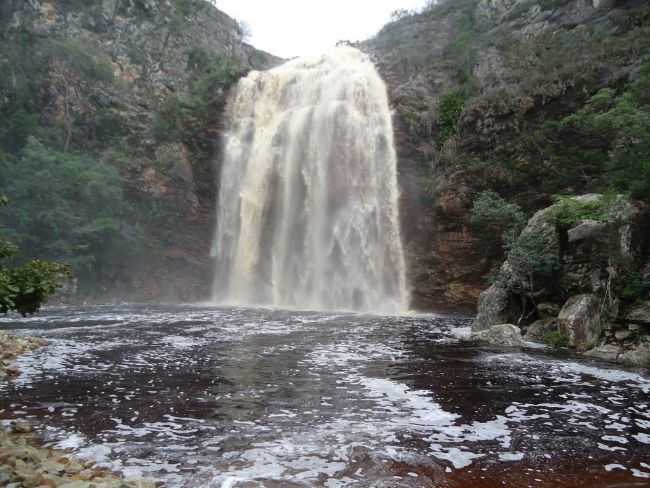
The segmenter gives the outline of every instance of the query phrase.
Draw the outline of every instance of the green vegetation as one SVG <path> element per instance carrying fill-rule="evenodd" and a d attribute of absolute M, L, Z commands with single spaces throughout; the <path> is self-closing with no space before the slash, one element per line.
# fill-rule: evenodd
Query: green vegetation
<path fill-rule="evenodd" d="M 510 195 L 529 191 L 548 195 L 615 192 L 646 200 L 650 199 L 650 112 L 649 105 L 650 67 L 648 62 L 628 80 L 624 79 L 630 66 L 637 66 L 650 49 L 650 8 L 625 11 L 616 21 L 619 25 L 616 35 L 602 25 L 586 26 L 576 29 L 555 31 L 520 39 L 498 32 L 487 38 L 502 55 L 508 75 L 508 89 L 497 88 L 469 98 L 465 104 L 460 131 L 463 141 L 471 141 L 471 145 L 463 144 L 452 163 L 501 193 Z M 612 76 L 608 86 L 604 86 L 603 65 L 612 73 L 619 73 L 621 77 Z"/>
<path fill-rule="evenodd" d="M 26 257 L 52 259 L 70 264 L 77 275 L 90 281 L 106 279 L 142 248 L 141 230 L 125 222 L 131 211 L 123 198 L 121 177 L 115 168 L 99 161 L 91 159 L 88 155 L 65 153 L 46 146 L 34 137 L 30 137 L 25 147 L 17 157 L 4 157 L 0 177 L 0 190 L 9 196 L 13 204 L 3 212 L 0 222 L 4 225 L 6 234 L 23 249 Z"/>
<path fill-rule="evenodd" d="M 543 343 L 556 350 L 569 348 L 570 343 L 569 336 L 565 333 L 560 331 L 552 331 L 546 333 L 543 338 Z"/>
<path fill-rule="evenodd" d="M 69 270 L 67 266 L 55 263 L 38 260 L 34 260 L 20 266 L 6 266 L 6 260 L 15 257 L 18 252 L 18 247 L 0 238 L 0 313 L 4 314 L 11 311 L 15 311 L 23 315 L 32 314 L 38 311 L 43 303 L 62 285 L 69 276 Z M 6 205 L 7 201 L 6 197 L 0 197 L 0 207 Z"/>
<path fill-rule="evenodd" d="M 111 128 L 120 126 L 117 116 L 107 108 L 101 107 L 98 113 L 93 113 L 94 124 L 86 124 L 88 116 L 79 100 L 101 87 L 113 88 L 116 83 L 110 58 L 104 54 L 100 47 L 88 40 L 72 39 L 50 39 L 44 42 L 26 30 L 20 36 L 20 42 L 0 47 L 0 93 L 4 98 L 0 106 L 0 149 L 15 154 L 25 146 L 29 135 L 35 136 L 51 145 L 67 151 L 76 146 L 87 145 L 88 141 L 105 142 L 97 139 L 112 137 Z M 61 104 L 60 115 L 55 124 L 44 124 L 42 82 L 45 78 L 50 80 L 52 90 L 56 90 Z"/>
<path fill-rule="evenodd" d="M 438 110 L 439 114 L 438 119 L 438 143 L 441 147 L 450 137 L 457 135 L 458 129 L 458 122 L 464 108 L 467 97 L 462 91 L 453 91 L 442 96 L 440 100 Z"/>
<path fill-rule="evenodd" d="M 574 131 L 583 136 L 588 135 L 597 140 L 605 141 L 602 150 L 604 163 L 600 186 L 608 185 L 612 190 L 628 193 L 633 198 L 650 200 L 650 102 L 647 90 L 650 85 L 650 61 L 642 67 L 638 81 L 620 96 L 616 96 L 614 90 L 608 89 L 601 90 L 589 100 L 585 107 L 562 121 L 563 128 Z"/>
<path fill-rule="evenodd" d="M 479 35 L 476 24 L 475 12 L 478 4 L 478 0 L 454 0 L 448 4 L 441 4 L 431 8 L 433 13 L 438 9 L 443 10 L 453 4 L 456 16 L 455 35 L 445 50 L 445 58 L 450 65 L 454 79 L 459 87 L 458 91 L 467 96 L 473 92 L 473 70 L 478 58 L 476 45 Z"/>
<path fill-rule="evenodd" d="M 624 299 L 631 302 L 647 297 L 650 290 L 650 279 L 637 271 L 628 274 L 624 279 L 620 295 Z"/>
<path fill-rule="evenodd" d="M 159 143 L 183 143 L 191 151 L 193 166 L 199 191 L 208 191 L 213 180 L 212 149 L 216 136 L 209 128 L 217 127 L 222 123 L 219 119 L 226 102 L 227 90 L 243 76 L 245 70 L 237 61 L 221 56 L 212 54 L 202 49 L 192 49 L 187 54 L 187 67 L 191 74 L 187 92 L 171 94 L 161 104 L 154 118 L 153 134 Z"/>
<path fill-rule="evenodd" d="M 560 261 L 556 251 L 552 247 L 553 243 L 544 235 L 540 233 L 530 232 L 524 232 L 513 242 L 507 246 L 508 252 L 508 260 L 514 272 L 521 277 L 527 278 L 530 285 L 530 290 L 535 290 L 534 280 L 537 276 L 549 278 L 560 269 Z"/>
<path fill-rule="evenodd" d="M 470 221 L 473 229 L 481 241 L 481 248 L 484 255 L 493 257 L 502 255 L 502 249 L 515 241 L 525 226 L 527 221 L 525 214 L 518 205 L 509 203 L 494 192 L 487 191 L 479 194 L 474 201 L 470 216 Z"/>
<path fill-rule="evenodd" d="M 221 56 L 214 56 L 201 49 L 193 49 L 188 54 L 188 68 L 192 75 L 187 93 L 171 95 L 164 100 L 156 116 L 154 124 L 154 134 L 159 142 L 186 142 L 194 146 L 205 141 L 200 141 L 202 129 L 209 125 L 210 119 L 225 105 L 226 90 L 236 82 L 243 74 L 242 69 L 238 63 Z"/>
<path fill-rule="evenodd" d="M 591 220 L 600 222 L 604 222 L 608 219 L 610 203 L 615 196 L 610 196 L 595 200 L 581 201 L 571 197 L 556 197 L 556 205 L 555 218 L 558 226 L 562 228 L 569 229 L 581 221 L 586 220 Z"/>

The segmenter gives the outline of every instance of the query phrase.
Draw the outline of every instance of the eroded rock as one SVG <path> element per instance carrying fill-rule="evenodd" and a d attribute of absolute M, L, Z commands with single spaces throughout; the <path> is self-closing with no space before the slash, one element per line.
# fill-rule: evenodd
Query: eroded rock
<path fill-rule="evenodd" d="M 620 360 L 624 363 L 628 365 L 640 367 L 650 367 L 650 342 L 641 342 L 630 350 L 625 352 L 620 356 Z"/>
<path fill-rule="evenodd" d="M 583 352 L 592 348 L 598 343 L 602 330 L 602 326 L 600 314 L 600 301 L 594 294 L 582 294 L 570 298 L 565 304 L 558 317 L 560 330 L 568 335 L 570 345 L 576 348 L 579 352 Z"/>
<path fill-rule="evenodd" d="M 631 309 L 629 313 L 627 314 L 626 319 L 633 322 L 646 324 L 650 326 L 650 301 L 646 301 Z"/>
<path fill-rule="evenodd" d="M 5 332 L 0 332 L 0 380 L 10 377 L 18 376 L 19 370 L 9 364 L 22 354 L 29 352 L 44 346 L 47 343 L 42 339 L 27 337 L 20 337 L 11 335 Z"/>
<path fill-rule="evenodd" d="M 617 345 L 611 344 L 605 344 L 599 346 L 584 353 L 585 356 L 612 362 L 617 362 L 619 358 L 623 353 L 623 349 Z"/>
<path fill-rule="evenodd" d="M 494 345 L 504 347 L 508 347 L 521 348 L 526 346 L 525 342 L 521 335 L 521 331 L 519 327 L 511 324 L 502 324 L 490 327 L 489 329 L 480 331 L 472 335 L 472 339 Z"/>
<path fill-rule="evenodd" d="M 554 332 L 558 330 L 558 319 L 555 317 L 551 317 L 549 318 L 541 319 L 535 322 L 528 327 L 526 331 L 525 337 L 526 341 L 541 342 L 544 340 L 545 335 L 551 332 Z"/>
<path fill-rule="evenodd" d="M 472 330 L 476 332 L 486 330 L 496 324 L 507 322 L 510 315 L 508 306 L 509 302 L 508 292 L 499 285 L 495 284 L 480 294 L 479 301 L 479 310 L 476 318 L 472 326 Z"/>

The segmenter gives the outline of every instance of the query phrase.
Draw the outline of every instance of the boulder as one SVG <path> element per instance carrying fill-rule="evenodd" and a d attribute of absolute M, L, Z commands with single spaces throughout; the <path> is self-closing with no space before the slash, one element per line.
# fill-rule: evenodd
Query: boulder
<path fill-rule="evenodd" d="M 632 308 L 627 315 L 626 318 L 628 321 L 636 323 L 641 323 L 650 325 L 650 301 L 646 301 Z"/>
<path fill-rule="evenodd" d="M 583 352 L 595 347 L 599 340 L 602 330 L 602 325 L 600 315 L 600 304 L 598 299 L 595 295 L 589 294 L 585 294 L 572 297 L 566 302 L 558 317 L 560 330 L 568 335 L 570 345 L 576 348 L 579 352 Z"/>
<path fill-rule="evenodd" d="M 620 347 L 613 344 L 604 344 L 599 346 L 584 353 L 585 356 L 612 362 L 618 362 L 620 357 L 623 353 L 623 349 Z"/>
<path fill-rule="evenodd" d="M 472 335 L 472 339 L 494 345 L 504 347 L 516 347 L 518 348 L 525 347 L 525 342 L 522 337 L 520 328 L 511 324 L 503 324 L 490 327 L 489 329 L 480 331 Z"/>
<path fill-rule="evenodd" d="M 650 342 L 641 342 L 630 350 L 623 353 L 620 357 L 621 362 L 631 366 L 642 367 L 646 368 L 650 366 Z"/>
<path fill-rule="evenodd" d="M 509 305 L 509 293 L 500 286 L 494 284 L 481 293 L 479 297 L 478 313 L 472 325 L 472 331 L 477 332 L 486 330 L 496 324 L 500 324 L 510 320 Z"/>
<path fill-rule="evenodd" d="M 628 329 L 622 329 L 624 330 L 619 330 L 615 332 L 614 337 L 615 337 L 617 341 L 621 341 L 621 342 L 626 340 L 633 336 L 633 332 Z"/>
<path fill-rule="evenodd" d="M 549 318 L 556 318 L 561 310 L 560 306 L 554 303 L 539 303 L 536 308 L 539 315 L 542 319 Z"/>
<path fill-rule="evenodd" d="M 606 230 L 607 226 L 604 222 L 602 222 L 591 220 L 584 220 L 568 231 L 568 241 L 571 243 L 584 240 L 596 238 Z"/>
<path fill-rule="evenodd" d="M 543 342 L 544 337 L 547 333 L 557 331 L 558 329 L 558 319 L 555 317 L 551 318 L 540 319 L 532 324 L 527 328 L 525 336 L 525 340 L 529 341 L 538 342 Z"/>

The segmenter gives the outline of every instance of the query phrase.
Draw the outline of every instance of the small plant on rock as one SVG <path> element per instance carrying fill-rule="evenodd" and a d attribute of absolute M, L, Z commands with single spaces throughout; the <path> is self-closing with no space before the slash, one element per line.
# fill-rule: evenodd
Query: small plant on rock
<path fill-rule="evenodd" d="M 561 331 L 552 331 L 546 333 L 543 338 L 543 343 L 555 350 L 564 349 L 568 348 L 570 344 L 569 338 L 567 334 Z"/>

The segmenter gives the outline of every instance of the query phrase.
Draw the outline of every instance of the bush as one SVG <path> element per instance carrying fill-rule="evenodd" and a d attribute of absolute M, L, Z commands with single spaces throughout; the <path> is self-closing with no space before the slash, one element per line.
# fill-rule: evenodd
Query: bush
<path fill-rule="evenodd" d="M 611 198 L 603 198 L 591 201 L 581 201 L 571 197 L 556 197 L 556 207 L 555 216 L 557 225 L 563 228 L 568 229 L 574 226 L 581 221 L 586 220 L 592 220 L 602 222 L 606 221 L 609 215 L 608 208 L 608 203 Z"/>
<path fill-rule="evenodd" d="M 593 96 L 583 108 L 562 121 L 562 127 L 584 134 L 589 134 L 592 139 L 606 141 L 602 148 L 603 158 L 605 160 L 604 171 L 599 177 L 600 188 L 627 193 L 633 198 L 650 200 L 650 97 L 647 90 L 650 85 L 650 63 L 646 63 L 641 69 L 639 79 L 624 93 L 618 98 L 612 89 L 603 89 Z"/>
<path fill-rule="evenodd" d="M 560 349 L 564 349 L 568 348 L 570 344 L 570 340 L 568 336 L 564 332 L 558 331 L 552 331 L 546 333 L 543 338 L 543 343 L 556 350 Z"/>
<path fill-rule="evenodd" d="M 98 82 L 111 83 L 115 81 L 111 59 L 101 51 L 101 49 L 87 40 L 77 39 L 52 40 L 48 45 L 51 57 L 65 63 L 69 68 L 82 75 L 91 82 Z"/>
<path fill-rule="evenodd" d="M 500 255 L 503 247 L 513 242 L 519 235 L 525 226 L 527 221 L 524 213 L 518 205 L 509 203 L 494 192 L 487 191 L 479 194 L 474 201 L 470 217 L 472 227 L 476 235 L 482 243 L 481 249 L 486 256 Z"/>
<path fill-rule="evenodd" d="M 438 110 L 439 114 L 438 119 L 438 143 L 440 147 L 451 137 L 457 134 L 458 128 L 458 122 L 464 108 L 467 96 L 459 91 L 453 91 L 441 97 Z"/>
<path fill-rule="evenodd" d="M 508 288 L 517 287 L 529 291 L 534 291 L 538 280 L 548 285 L 553 285 L 552 277 L 561 270 L 561 263 L 557 251 L 554 247 L 554 241 L 543 233 L 531 232 L 523 232 L 517 239 L 507 246 L 508 250 L 507 258 L 512 270 L 512 275 L 515 279 L 509 279 L 507 283 Z"/>
<path fill-rule="evenodd" d="M 622 286 L 622 289 L 620 294 L 622 298 L 628 301 L 634 301 L 646 298 L 650 290 L 650 279 L 646 278 L 639 272 L 632 272 L 625 276 Z"/>
<path fill-rule="evenodd" d="M 6 228 L 5 232 L 24 252 L 27 258 L 42 258 L 66 262 L 83 278 L 96 279 L 138 252 L 141 246 L 139 236 L 129 236 L 125 231 L 125 217 L 132 213 L 124 200 L 121 177 L 115 168 L 86 156 L 59 152 L 44 145 L 35 138 L 30 138 L 25 148 L 16 160 L 7 163 L 8 172 L 0 176 L 0 187 L 10 197 L 12 204 L 0 217 L 0 223 Z"/>
<path fill-rule="evenodd" d="M 68 267 L 60 264 L 36 260 L 30 262 L 19 267 L 6 267 L 4 262 L 17 254 L 18 248 L 7 241 L 0 239 L 0 314 L 15 311 L 24 315 L 35 313 L 40 307 L 63 283 L 68 277 L 70 272 Z M 6 197 L 0 197 L 0 206 L 4 206 L 7 202 Z"/>

